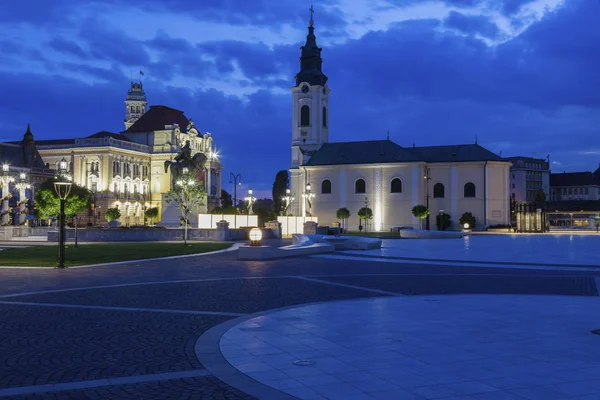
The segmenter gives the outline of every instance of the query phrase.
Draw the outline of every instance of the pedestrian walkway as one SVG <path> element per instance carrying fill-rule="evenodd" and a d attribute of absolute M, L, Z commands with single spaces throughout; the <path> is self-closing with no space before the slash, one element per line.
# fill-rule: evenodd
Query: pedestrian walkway
<path fill-rule="evenodd" d="M 600 399 L 600 383 L 597 373 L 600 367 L 600 336 L 591 332 L 600 328 L 600 297 L 476 295 L 439 296 L 391 297 L 343 301 L 292 308 L 247 320 L 226 332 L 220 342 L 220 348 L 227 361 L 243 374 L 282 392 L 304 399 L 462 399 Z"/>

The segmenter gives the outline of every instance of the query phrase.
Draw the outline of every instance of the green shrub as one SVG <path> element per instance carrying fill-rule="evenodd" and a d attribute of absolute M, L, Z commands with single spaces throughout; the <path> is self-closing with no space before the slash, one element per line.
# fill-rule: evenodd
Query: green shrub
<path fill-rule="evenodd" d="M 436 216 L 436 225 L 438 230 L 444 230 L 451 226 L 451 217 L 449 214 L 445 213 L 441 213 Z"/>
<path fill-rule="evenodd" d="M 108 222 L 110 222 L 114 220 L 118 220 L 121 216 L 120 210 L 116 207 L 112 208 L 108 208 L 105 214 L 105 217 Z"/>
<path fill-rule="evenodd" d="M 475 228 L 476 224 L 476 218 L 470 212 L 466 212 L 464 213 L 463 213 L 459 220 L 461 227 L 463 227 L 465 223 L 469 223 L 469 228 L 471 229 Z"/>

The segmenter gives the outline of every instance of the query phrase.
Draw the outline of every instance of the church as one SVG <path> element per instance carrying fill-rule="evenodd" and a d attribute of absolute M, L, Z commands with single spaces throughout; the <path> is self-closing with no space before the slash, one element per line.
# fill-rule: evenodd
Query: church
<path fill-rule="evenodd" d="M 131 82 L 125 101 L 124 131 L 118 133 L 103 131 L 81 138 L 35 141 L 37 150 L 49 169 L 57 169 L 58 163 L 64 158 L 75 183 L 90 190 L 94 196 L 94 209 L 86 213 L 84 221 L 91 224 L 91 216 L 96 224 L 105 224 L 104 217 L 107 208 L 118 207 L 121 212 L 120 222 L 126 224 L 143 224 L 145 209 L 158 206 L 161 216 L 167 207 L 164 196 L 171 189 L 172 179 L 170 165 L 182 151 L 192 158 L 202 158 L 202 170 L 199 174 L 207 195 L 199 213 L 209 212 L 220 204 L 222 167 L 211 132 L 200 132 L 191 118 L 186 117 L 183 111 L 160 105 L 148 106 L 143 82 Z M 175 209 L 170 214 L 177 215 Z"/>
<path fill-rule="evenodd" d="M 435 229 L 435 216 L 441 213 L 450 214 L 453 229 L 460 229 L 458 221 L 463 213 L 470 212 L 476 219 L 476 229 L 483 229 L 487 226 L 510 223 L 509 161 L 477 144 L 465 144 L 419 147 L 403 147 L 390 140 L 372 140 L 352 142 L 330 142 L 329 105 L 331 94 L 327 76 L 322 72 L 321 48 L 317 46 L 312 13 L 305 45 L 301 48 L 300 71 L 295 78 L 295 84 L 292 88 L 292 130 L 290 184 L 292 200 L 288 212 L 299 217 L 317 217 L 319 225 L 328 225 L 337 221 L 336 210 L 344 207 L 350 210 L 351 216 L 348 221 L 348 230 L 359 230 L 358 210 L 368 206 L 373 212 L 373 219 L 369 222 L 370 230 L 387 231 L 399 227 L 421 227 L 421 221 L 413 216 L 412 208 L 417 205 L 428 206 L 432 220 L 430 229 Z"/>

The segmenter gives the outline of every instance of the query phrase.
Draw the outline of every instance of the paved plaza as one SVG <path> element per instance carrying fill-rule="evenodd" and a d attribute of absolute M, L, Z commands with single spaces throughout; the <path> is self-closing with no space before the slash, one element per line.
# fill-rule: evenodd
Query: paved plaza
<path fill-rule="evenodd" d="M 370 256 L 340 255 L 267 261 L 238 261 L 235 252 L 65 270 L 43 269 L 0 269 L 0 399 L 223 399 L 280 398 L 335 399 L 599 399 L 600 336 L 591 332 L 600 328 L 598 287 L 600 268 L 568 266 L 545 269 L 537 265 L 485 265 L 411 261 Z"/>

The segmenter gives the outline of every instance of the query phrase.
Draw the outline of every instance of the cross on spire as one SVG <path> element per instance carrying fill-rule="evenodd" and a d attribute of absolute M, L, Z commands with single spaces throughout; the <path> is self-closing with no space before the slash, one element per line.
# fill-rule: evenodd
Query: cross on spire
<path fill-rule="evenodd" d="M 313 17 L 314 13 L 314 9 L 312 5 L 311 6 L 309 9 L 309 10 L 311 14 L 310 18 L 310 22 L 309 26 L 311 26 L 311 28 L 314 24 Z"/>

